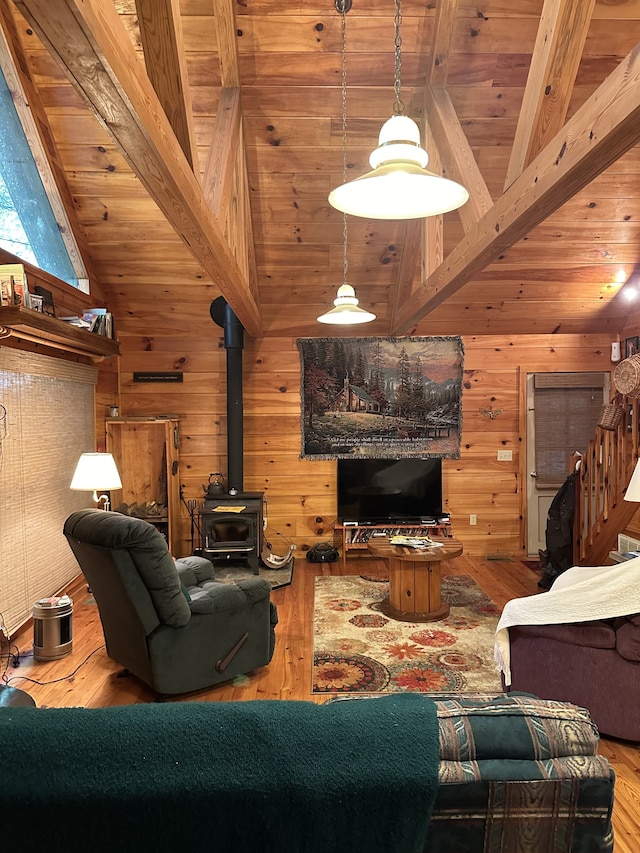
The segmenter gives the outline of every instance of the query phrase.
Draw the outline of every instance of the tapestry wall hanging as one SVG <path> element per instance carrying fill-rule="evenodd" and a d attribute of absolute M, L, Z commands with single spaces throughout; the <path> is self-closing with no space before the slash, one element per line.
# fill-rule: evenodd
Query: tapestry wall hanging
<path fill-rule="evenodd" d="M 398 459 L 412 457 L 459 458 L 461 431 L 461 402 L 464 350 L 461 337 L 371 338 L 306 338 L 297 340 L 301 363 L 301 411 L 302 457 L 311 459 L 366 458 Z"/>

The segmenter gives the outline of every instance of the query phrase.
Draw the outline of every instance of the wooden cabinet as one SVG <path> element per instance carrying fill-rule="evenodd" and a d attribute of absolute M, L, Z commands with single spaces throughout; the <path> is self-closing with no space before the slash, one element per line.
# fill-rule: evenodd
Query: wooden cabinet
<path fill-rule="evenodd" d="M 106 419 L 106 449 L 114 455 L 123 485 L 123 489 L 112 491 L 111 499 L 112 509 L 142 518 L 157 527 L 167 540 L 170 552 L 176 557 L 180 556 L 179 522 L 180 512 L 179 463 L 179 421 L 177 417 L 151 417 L 112 418 Z"/>
<path fill-rule="evenodd" d="M 413 536 L 428 536 L 432 538 L 450 538 L 452 534 L 450 522 L 442 522 L 426 525 L 406 524 L 366 525 L 350 524 L 346 525 L 338 522 L 334 525 L 334 529 L 340 533 L 342 538 L 342 557 L 343 565 L 346 564 L 347 551 L 354 550 L 368 551 L 368 542 L 374 538 L 392 536 L 398 534 Z"/>

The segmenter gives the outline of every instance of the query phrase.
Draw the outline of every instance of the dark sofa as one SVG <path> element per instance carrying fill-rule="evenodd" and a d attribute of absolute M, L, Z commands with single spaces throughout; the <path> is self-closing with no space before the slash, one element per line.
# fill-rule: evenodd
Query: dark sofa
<path fill-rule="evenodd" d="M 571 624 L 533 625 L 509 627 L 511 679 L 510 690 L 530 692 L 542 698 L 567 701 L 588 708 L 601 734 L 633 741 L 640 741 L 640 714 L 637 709 L 640 704 L 640 614 L 611 619 Z"/>
<path fill-rule="evenodd" d="M 223 853 L 510 853 L 612 853 L 613 771 L 605 758 L 597 754 L 598 734 L 588 712 L 575 706 L 518 695 L 429 697 L 412 693 L 360 698 L 338 697 L 322 705 L 297 701 L 175 702 L 98 709 L 64 708 L 57 709 L 15 708 L 0 711 L 4 777 L 11 782 L 0 791 L 0 803 L 14 826 L 24 829 L 19 846 L 22 853 L 63 853 L 190 850 Z"/>

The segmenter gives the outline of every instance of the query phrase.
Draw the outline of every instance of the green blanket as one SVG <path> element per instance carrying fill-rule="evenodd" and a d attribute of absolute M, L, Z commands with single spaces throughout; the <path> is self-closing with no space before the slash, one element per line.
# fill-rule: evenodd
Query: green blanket
<path fill-rule="evenodd" d="M 384 853 L 418 853 L 423 847 L 437 789 L 438 729 L 434 702 L 417 694 L 397 694 L 368 701 L 357 700 L 318 705 L 308 702 L 276 701 L 169 703 L 113 707 L 105 709 L 57 709 L 13 708 L 0 711 L 3 779 L 0 804 L 14 826 L 24 828 L 21 851 L 120 853 L 127 851 L 214 851 L 218 853 Z"/>

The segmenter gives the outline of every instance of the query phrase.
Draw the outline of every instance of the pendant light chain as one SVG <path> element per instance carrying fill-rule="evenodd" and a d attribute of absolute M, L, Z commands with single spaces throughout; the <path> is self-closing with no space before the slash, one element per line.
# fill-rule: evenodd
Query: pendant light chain
<path fill-rule="evenodd" d="M 342 54 L 342 64 L 341 69 L 342 73 L 341 82 L 342 112 L 343 183 L 346 183 L 347 157 L 347 89 L 346 66 L 346 19 L 347 5 L 346 0 L 335 0 L 340 4 L 341 22 Z M 347 283 L 348 268 L 347 247 L 348 240 L 347 229 L 347 215 L 343 211 L 343 284 Z"/>
<path fill-rule="evenodd" d="M 318 322 L 335 325 L 349 325 L 367 323 L 376 319 L 376 315 L 359 307 L 359 301 L 356 297 L 354 288 L 347 283 L 348 266 L 347 253 L 347 213 L 343 209 L 343 284 L 338 288 L 337 297 L 334 301 L 334 307 L 317 318 Z M 346 182 L 347 158 L 347 92 L 346 69 L 346 14 L 351 8 L 352 0 L 335 0 L 336 9 L 341 16 L 342 30 L 342 83 L 341 87 L 342 101 L 342 140 L 343 162 L 343 182 Z"/>
<path fill-rule="evenodd" d="M 401 52 L 402 40 L 400 31 L 402 22 L 401 7 L 401 0 L 395 0 L 395 16 L 394 20 L 395 38 L 395 71 L 394 80 L 395 102 L 393 106 L 394 115 L 401 115 L 404 113 L 405 105 L 401 98 Z"/>
<path fill-rule="evenodd" d="M 402 21 L 401 0 L 394 0 L 395 62 L 393 115 L 381 126 L 377 147 L 369 157 L 371 171 L 332 190 L 328 198 L 330 205 L 348 215 L 383 220 L 407 220 L 439 215 L 455 210 L 468 201 L 469 193 L 460 183 L 428 171 L 428 153 L 421 147 L 420 129 L 415 121 L 406 115 L 401 90 L 401 27 Z M 351 0 L 335 0 L 337 8 L 343 12 L 343 4 Z"/>

